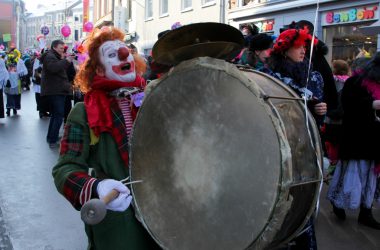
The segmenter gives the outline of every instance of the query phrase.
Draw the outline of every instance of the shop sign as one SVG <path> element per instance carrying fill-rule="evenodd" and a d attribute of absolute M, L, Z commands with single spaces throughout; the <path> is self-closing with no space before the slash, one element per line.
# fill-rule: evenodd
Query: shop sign
<path fill-rule="evenodd" d="M 377 12 L 378 7 L 376 6 L 373 6 L 369 7 L 359 7 L 336 11 L 329 11 L 323 14 L 322 17 L 322 25 L 331 25 L 343 23 L 349 23 L 354 22 L 367 21 L 371 20 L 378 19 L 378 10 Z"/>
<path fill-rule="evenodd" d="M 259 29 L 260 34 L 262 32 L 269 32 L 273 31 L 274 26 L 273 28 L 275 22 L 274 22 L 273 18 L 272 20 L 268 20 L 257 22 L 254 23 L 256 27 L 257 26 Z"/>

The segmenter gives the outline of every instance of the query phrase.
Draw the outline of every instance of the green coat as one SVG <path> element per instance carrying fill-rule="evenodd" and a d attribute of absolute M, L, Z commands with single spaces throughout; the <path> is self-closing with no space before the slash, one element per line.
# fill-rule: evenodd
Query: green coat
<path fill-rule="evenodd" d="M 130 175 L 119 153 L 117 145 L 112 136 L 107 133 L 102 133 L 95 145 L 90 146 L 91 141 L 90 130 L 88 126 L 86 112 L 83 103 L 78 103 L 71 112 L 68 118 L 65 128 L 65 133 L 63 139 L 72 138 L 76 143 L 74 148 L 81 149 L 74 152 L 69 150 L 63 153 L 61 144 L 61 153 L 58 162 L 53 169 L 53 175 L 56 186 L 59 192 L 69 199 L 66 193 L 68 183 L 67 179 L 70 174 L 79 172 L 88 173 L 89 168 L 93 168 L 96 173 L 103 173 L 110 179 L 120 180 L 125 178 Z M 93 226 L 85 225 L 85 230 L 88 237 L 89 244 L 88 249 L 105 250 L 114 250 L 129 249 L 134 250 L 145 249 L 160 249 L 135 216 L 132 205 L 124 212 L 116 212 L 107 210 L 106 218 L 98 224 Z M 77 209 L 81 208 L 76 206 Z"/>

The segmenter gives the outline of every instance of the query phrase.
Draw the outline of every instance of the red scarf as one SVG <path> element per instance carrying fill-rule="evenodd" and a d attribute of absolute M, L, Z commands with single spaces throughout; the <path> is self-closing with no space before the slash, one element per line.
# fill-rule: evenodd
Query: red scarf
<path fill-rule="evenodd" d="M 145 81 L 142 77 L 137 75 L 135 81 L 131 82 L 121 82 L 116 80 L 112 80 L 102 77 L 96 75 L 93 80 L 90 91 L 85 95 L 84 102 L 87 114 L 89 126 L 97 137 L 103 132 L 107 132 L 112 133 L 113 122 L 111 108 L 110 110 L 112 96 L 109 96 L 108 92 L 124 87 L 139 87 L 143 89 L 146 85 Z"/>

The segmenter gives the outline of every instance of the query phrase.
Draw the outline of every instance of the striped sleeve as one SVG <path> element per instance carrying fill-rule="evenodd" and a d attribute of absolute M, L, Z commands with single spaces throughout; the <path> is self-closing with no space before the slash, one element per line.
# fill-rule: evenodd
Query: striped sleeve
<path fill-rule="evenodd" d="M 69 175 L 64 184 L 63 189 L 63 193 L 67 200 L 72 204 L 75 209 L 79 210 L 85 202 L 98 195 L 92 191 L 97 189 L 96 188 L 99 181 L 96 179 L 91 177 L 83 172 L 74 172 Z"/>

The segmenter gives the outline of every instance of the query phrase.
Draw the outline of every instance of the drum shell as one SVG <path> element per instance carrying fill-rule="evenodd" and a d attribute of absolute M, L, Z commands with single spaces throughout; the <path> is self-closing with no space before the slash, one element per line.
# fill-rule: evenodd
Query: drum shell
<path fill-rule="evenodd" d="M 296 94 L 280 82 L 267 75 L 249 70 L 239 70 L 233 65 L 217 59 L 209 58 L 197 58 L 182 63 L 167 75 L 154 83 L 141 108 L 136 121 L 131 142 L 131 178 L 144 180 L 144 185 L 135 185 L 132 189 L 136 211 L 143 224 L 160 245 L 165 249 L 242 249 L 246 248 L 255 249 L 273 248 L 288 241 L 298 233 L 311 215 L 317 202 L 319 190 L 320 173 L 316 163 L 320 157 L 320 144 L 315 124 L 310 115 L 307 119 L 311 128 L 311 135 L 309 136 L 305 123 L 307 111 L 299 100 L 263 99 L 264 95 L 272 95 L 296 98 Z M 160 132 L 160 128 L 153 129 L 147 124 L 165 124 L 165 117 L 171 114 L 158 114 L 166 110 L 187 116 L 183 111 L 192 107 L 186 105 L 177 110 L 166 98 L 171 95 L 182 95 L 183 103 L 188 102 L 181 91 L 182 87 L 190 92 L 203 86 L 193 82 L 194 87 L 190 86 L 184 87 L 187 83 L 180 80 L 183 75 L 188 77 L 188 71 L 196 77 L 197 73 L 221 71 L 224 77 L 229 77 L 232 81 L 231 85 L 238 84 L 238 88 L 245 88 L 247 94 L 256 99 L 254 104 L 260 107 L 260 112 L 264 112 L 268 117 L 267 121 L 275 128 L 275 134 L 278 145 L 278 162 L 276 168 L 278 172 L 274 173 L 270 180 L 273 193 L 264 212 L 256 208 L 258 219 L 262 223 L 256 229 L 254 224 L 245 227 L 252 227 L 254 237 L 238 248 L 228 245 L 228 241 L 218 244 L 218 240 L 227 237 L 228 232 L 223 232 L 219 235 L 215 232 L 209 232 L 210 244 L 193 244 L 199 235 L 190 235 L 186 232 L 178 233 L 174 229 L 166 230 L 167 223 L 163 220 L 171 220 L 165 211 L 149 213 L 153 208 L 162 205 L 158 200 L 166 194 L 179 188 L 167 181 L 156 182 L 154 178 L 172 178 L 170 172 L 166 169 L 157 167 L 160 163 L 155 160 L 165 161 L 165 158 L 170 159 L 162 164 L 170 164 L 177 168 L 172 161 L 168 148 L 160 149 L 153 138 Z M 190 222 L 188 230 L 201 230 L 199 224 L 193 226 Z M 213 77 L 205 81 L 211 85 L 219 86 Z M 230 98 L 226 92 L 219 92 L 215 95 L 224 98 Z M 185 245 L 186 237 L 193 237 L 191 245 Z M 183 202 L 179 194 L 172 198 L 179 203 Z M 202 218 L 207 225 L 208 221 L 203 217 L 196 214 L 193 218 Z M 187 219 L 182 217 L 177 219 L 187 223 Z M 175 105 L 181 105 L 181 100 L 177 100 Z M 176 210 L 187 210 L 181 206 Z M 240 104 L 235 106 L 235 110 L 239 109 Z M 251 184 L 240 183 L 245 187 Z M 179 226 L 183 231 L 188 228 Z M 235 168 L 231 162 L 231 171 Z M 165 210 L 171 210 L 168 204 Z M 203 94 L 200 89 L 196 94 Z M 260 176 L 266 173 L 263 169 Z M 160 104 L 160 99 L 166 104 Z M 164 139 L 160 137 L 161 144 Z M 176 87 L 174 82 L 179 82 Z M 171 199 L 161 198 L 166 201 Z M 151 182 L 147 186 L 146 181 Z M 214 240 L 211 236 L 216 235 Z M 314 150 L 311 141 L 316 149 Z M 268 176 L 273 174 L 268 172 Z M 186 204 L 182 206 L 191 206 Z"/>

